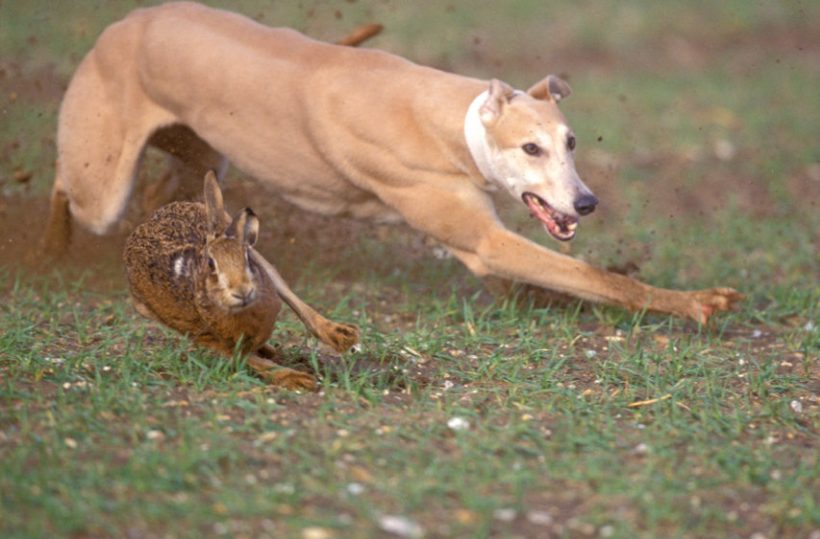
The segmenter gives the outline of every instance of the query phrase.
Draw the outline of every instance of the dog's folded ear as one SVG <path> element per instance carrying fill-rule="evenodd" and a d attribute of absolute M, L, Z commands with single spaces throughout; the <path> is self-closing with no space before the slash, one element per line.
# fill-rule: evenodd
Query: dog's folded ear
<path fill-rule="evenodd" d="M 572 91 L 568 83 L 562 79 L 556 76 L 551 74 L 528 89 L 527 92 L 531 97 L 542 100 L 553 100 L 558 102 L 570 95 Z"/>
<path fill-rule="evenodd" d="M 487 99 L 479 108 L 479 115 L 482 122 L 485 126 L 493 125 L 500 117 L 503 111 L 504 106 L 509 103 L 515 92 L 513 88 L 504 82 L 494 78 L 490 83 Z"/>

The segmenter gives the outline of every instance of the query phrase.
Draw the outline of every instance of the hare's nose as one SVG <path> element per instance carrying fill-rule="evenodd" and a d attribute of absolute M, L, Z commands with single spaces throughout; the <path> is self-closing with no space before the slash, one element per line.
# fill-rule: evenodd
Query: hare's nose
<path fill-rule="evenodd" d="M 249 288 L 232 292 L 232 297 L 244 306 L 252 302 L 255 297 L 256 292 L 254 287 L 249 287 Z"/>

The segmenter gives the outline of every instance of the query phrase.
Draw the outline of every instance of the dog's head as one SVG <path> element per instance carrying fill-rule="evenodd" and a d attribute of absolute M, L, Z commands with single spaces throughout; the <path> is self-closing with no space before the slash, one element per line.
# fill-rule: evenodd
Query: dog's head
<path fill-rule="evenodd" d="M 558 77 L 550 75 L 525 92 L 515 90 L 501 81 L 492 80 L 489 89 L 475 99 L 465 122 L 465 134 L 472 154 L 483 175 L 525 203 L 533 215 L 541 221 L 548 232 L 558 240 L 565 241 L 574 238 L 579 216 L 593 212 L 598 201 L 576 172 L 573 156 L 576 140 L 557 104 L 571 93 L 569 85 Z"/>

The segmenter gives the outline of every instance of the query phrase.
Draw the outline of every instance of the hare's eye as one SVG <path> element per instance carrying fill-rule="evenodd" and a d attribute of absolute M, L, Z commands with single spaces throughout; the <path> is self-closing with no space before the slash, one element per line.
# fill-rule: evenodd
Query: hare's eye
<path fill-rule="evenodd" d="M 207 260 L 208 264 L 208 266 L 211 272 L 215 272 L 216 270 L 216 265 L 215 260 L 211 257 L 209 256 Z"/>

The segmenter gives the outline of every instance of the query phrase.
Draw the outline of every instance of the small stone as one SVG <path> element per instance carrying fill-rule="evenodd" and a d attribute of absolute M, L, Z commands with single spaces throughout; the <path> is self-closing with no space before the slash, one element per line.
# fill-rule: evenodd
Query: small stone
<path fill-rule="evenodd" d="M 365 486 L 360 483 L 356 482 L 352 482 L 346 485 L 346 490 L 350 495 L 357 496 L 361 494 L 365 491 Z"/>
<path fill-rule="evenodd" d="M 329 539 L 334 536 L 330 531 L 324 528 L 318 527 L 309 527 L 302 530 L 302 535 L 303 539 Z"/>
<path fill-rule="evenodd" d="M 477 520 L 478 516 L 475 512 L 465 509 L 457 509 L 454 514 L 455 519 L 460 525 L 466 526 L 474 524 Z"/>
<path fill-rule="evenodd" d="M 494 519 L 505 522 L 511 522 L 516 518 L 517 514 L 516 510 L 511 508 L 499 508 L 494 511 L 493 514 Z"/>
<path fill-rule="evenodd" d="M 714 152 L 716 157 L 722 161 L 729 161 L 733 159 L 737 152 L 735 145 L 730 141 L 726 139 L 718 139 L 714 144 Z"/>
<path fill-rule="evenodd" d="M 803 409 L 802 404 L 799 400 L 792 400 L 790 403 L 790 408 L 797 414 L 798 414 L 802 413 Z"/>
<path fill-rule="evenodd" d="M 447 425 L 451 430 L 458 431 L 464 431 L 470 429 L 470 423 L 465 419 L 461 417 L 456 416 L 448 420 Z"/>
<path fill-rule="evenodd" d="M 549 513 L 544 511 L 532 511 L 527 513 L 526 517 L 529 522 L 536 525 L 545 526 L 550 525 L 553 521 L 553 519 Z"/>
<path fill-rule="evenodd" d="M 644 455 L 650 452 L 651 449 L 649 445 L 645 443 L 638 443 L 633 450 L 634 453 L 640 455 Z"/>
<path fill-rule="evenodd" d="M 406 517 L 394 515 L 382 515 L 378 521 L 379 527 L 386 532 L 403 538 L 416 539 L 423 537 L 424 531 L 418 523 Z"/>

